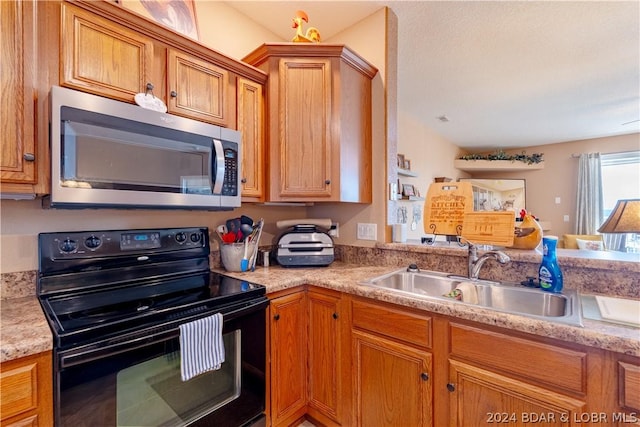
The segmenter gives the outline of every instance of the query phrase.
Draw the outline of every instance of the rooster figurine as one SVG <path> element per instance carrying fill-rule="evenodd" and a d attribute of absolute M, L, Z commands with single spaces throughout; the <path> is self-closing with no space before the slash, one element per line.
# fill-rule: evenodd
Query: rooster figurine
<path fill-rule="evenodd" d="M 295 17 L 293 20 L 292 28 L 296 29 L 296 34 L 292 41 L 295 42 L 311 42 L 320 43 L 320 34 L 318 30 L 314 27 L 309 27 L 305 34 L 303 30 L 303 21 L 308 23 L 308 17 L 306 13 L 302 10 L 298 10 Z"/>

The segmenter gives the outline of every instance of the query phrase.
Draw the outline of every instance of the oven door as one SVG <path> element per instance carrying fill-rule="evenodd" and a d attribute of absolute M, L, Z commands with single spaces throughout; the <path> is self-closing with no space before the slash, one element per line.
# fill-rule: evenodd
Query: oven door
<path fill-rule="evenodd" d="M 210 371 L 183 382 L 180 373 L 179 329 L 175 322 L 141 333 L 139 332 L 83 347 L 58 352 L 56 356 L 55 419 L 58 426 L 181 426 L 192 425 L 239 426 L 251 424 L 263 416 L 265 401 L 265 311 L 268 301 L 262 299 L 256 303 L 224 314 L 223 338 L 226 356 L 219 370 Z"/>

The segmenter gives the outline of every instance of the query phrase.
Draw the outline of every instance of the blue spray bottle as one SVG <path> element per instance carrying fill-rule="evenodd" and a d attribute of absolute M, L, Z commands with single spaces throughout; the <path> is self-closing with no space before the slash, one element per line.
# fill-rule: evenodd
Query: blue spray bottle
<path fill-rule="evenodd" d="M 539 281 L 541 289 L 551 292 L 560 293 L 563 288 L 563 276 L 557 261 L 556 249 L 558 238 L 555 236 L 547 236 L 542 238 L 543 248 L 543 256 L 541 264 L 539 268 Z"/>

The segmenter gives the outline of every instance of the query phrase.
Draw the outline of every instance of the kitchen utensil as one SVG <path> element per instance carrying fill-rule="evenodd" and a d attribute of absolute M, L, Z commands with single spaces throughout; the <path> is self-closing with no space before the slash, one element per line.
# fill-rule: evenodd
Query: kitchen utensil
<path fill-rule="evenodd" d="M 264 223 L 264 220 L 261 218 L 258 223 L 256 227 L 257 231 L 257 235 L 255 239 L 255 249 L 252 255 L 251 264 L 251 271 L 255 271 L 255 267 L 260 238 L 261 236 Z"/>
<path fill-rule="evenodd" d="M 228 219 L 226 222 L 226 226 L 229 232 L 237 233 L 240 229 L 241 222 L 240 218 L 235 218 L 233 219 Z"/>
<path fill-rule="evenodd" d="M 248 255 L 248 251 L 249 245 L 251 238 L 250 239 L 250 235 L 249 238 L 245 239 L 244 244 L 244 253 L 243 257 L 241 261 L 240 267 L 243 272 L 248 270 L 248 262 L 249 264 Z"/>
<path fill-rule="evenodd" d="M 222 235 L 222 241 L 225 243 L 234 243 L 236 240 L 236 233 L 230 232 L 228 232 Z"/>
<path fill-rule="evenodd" d="M 240 226 L 240 230 L 245 238 L 252 234 L 254 230 L 254 228 L 252 225 L 244 223 L 243 222 Z"/>

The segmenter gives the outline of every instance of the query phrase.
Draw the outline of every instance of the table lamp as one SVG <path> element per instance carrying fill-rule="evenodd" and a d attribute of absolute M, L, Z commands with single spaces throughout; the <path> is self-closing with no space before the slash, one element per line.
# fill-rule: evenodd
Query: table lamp
<path fill-rule="evenodd" d="M 616 205 L 606 221 L 602 224 L 598 230 L 599 233 L 640 233 L 640 199 L 622 199 L 617 201 Z"/>

